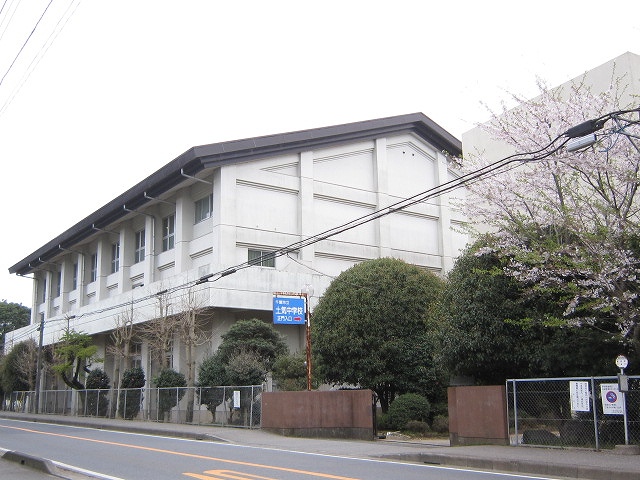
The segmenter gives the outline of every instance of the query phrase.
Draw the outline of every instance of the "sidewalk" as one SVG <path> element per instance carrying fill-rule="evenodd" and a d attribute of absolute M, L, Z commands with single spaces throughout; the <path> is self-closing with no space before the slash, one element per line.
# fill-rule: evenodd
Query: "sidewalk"
<path fill-rule="evenodd" d="M 491 445 L 456 447 L 450 447 L 447 439 L 438 439 L 419 441 L 380 440 L 370 441 L 315 439 L 282 436 L 257 429 L 247 429 L 227 427 L 134 421 L 88 417 L 75 417 L 56 415 L 35 415 L 0 412 L 0 418 L 91 427 L 96 428 L 230 443 L 253 446 L 358 458 L 384 459 L 440 465 L 474 468 L 524 474 L 594 480 L 640 480 L 640 455 L 623 455 L 606 450 L 570 449 L 531 447 L 495 446 Z M 0 460 L 0 478 L 23 478 L 4 475 L 3 467 L 6 462 Z"/>

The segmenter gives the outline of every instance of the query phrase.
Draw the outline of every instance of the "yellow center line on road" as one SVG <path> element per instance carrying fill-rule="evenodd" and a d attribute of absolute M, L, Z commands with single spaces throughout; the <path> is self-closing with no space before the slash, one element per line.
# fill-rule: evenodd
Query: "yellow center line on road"
<path fill-rule="evenodd" d="M 208 475 L 197 474 L 193 473 L 183 473 L 183 475 L 198 479 L 199 480 L 250 480 L 254 479 L 263 480 L 278 480 L 272 478 L 249 474 L 240 473 L 227 470 L 210 470 L 203 472 Z M 210 475 L 216 475 L 215 477 Z"/>
<path fill-rule="evenodd" d="M 314 472 L 270 465 L 252 463 L 202 455 L 200 455 L 142 446 L 131 444 L 94 439 L 58 433 L 46 432 L 25 428 L 0 425 L 0 428 L 4 428 L 38 434 L 84 441 L 115 446 L 130 448 L 185 457 L 222 462 L 230 464 L 275 470 L 280 471 L 336 480 L 359 480 L 351 477 L 346 477 L 318 472 Z"/>

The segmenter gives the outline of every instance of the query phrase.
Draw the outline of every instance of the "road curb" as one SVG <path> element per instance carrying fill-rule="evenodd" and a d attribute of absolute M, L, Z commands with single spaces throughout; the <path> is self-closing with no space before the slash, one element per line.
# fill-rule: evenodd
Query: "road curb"
<path fill-rule="evenodd" d="M 81 420 L 76 421 L 71 418 L 67 419 L 58 419 L 50 423 L 75 427 L 92 428 L 101 430 L 116 431 L 130 433 L 144 434 L 177 438 L 224 443 L 229 443 L 226 439 L 205 433 L 184 431 L 180 430 L 166 429 L 159 427 L 154 428 L 147 425 L 143 427 L 139 427 L 135 425 L 135 421 L 132 421 L 132 425 L 123 425 L 122 423 L 102 422 L 85 422 Z M 30 416 L 22 416 L 21 420 L 31 421 L 35 423 L 47 423 L 48 418 L 38 418 Z M 7 418 L 12 419 L 15 417 L 5 417 L 0 414 L 0 418 Z"/>
<path fill-rule="evenodd" d="M 1 456 L 2 459 L 11 461 L 19 464 L 51 475 L 58 476 L 58 471 L 56 466 L 49 460 L 16 451 L 6 451 Z"/>
<path fill-rule="evenodd" d="M 570 465 L 551 463 L 542 463 L 534 461 L 522 460 L 490 459 L 464 456 L 423 453 L 386 455 L 382 458 L 439 466 L 461 467 L 502 472 L 558 477 L 566 477 L 574 479 L 605 480 L 640 480 L 640 473 L 634 470 L 603 468 L 590 466 Z"/>

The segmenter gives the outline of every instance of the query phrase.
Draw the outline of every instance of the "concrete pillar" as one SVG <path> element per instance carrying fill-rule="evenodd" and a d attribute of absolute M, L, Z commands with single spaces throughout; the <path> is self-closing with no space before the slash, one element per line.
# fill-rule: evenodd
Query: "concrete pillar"
<path fill-rule="evenodd" d="M 188 193 L 188 191 L 182 190 L 176 199 L 176 227 L 175 250 L 175 273 L 185 272 L 191 268 L 191 258 L 189 254 L 189 242 L 193 239 L 195 207 L 194 201 Z"/>
<path fill-rule="evenodd" d="M 433 199 L 439 203 L 439 250 L 442 260 L 442 268 L 445 273 L 453 268 L 454 259 L 453 242 L 451 227 L 451 214 L 449 209 L 450 199 L 450 194 L 445 193 Z M 448 166 L 448 161 L 445 155 L 438 151 L 436 158 L 437 185 L 442 185 L 449 181 Z"/>
<path fill-rule="evenodd" d="M 313 155 L 313 151 L 306 151 L 300 153 L 300 182 L 298 206 L 298 222 L 300 235 L 300 239 L 303 240 L 316 234 L 314 227 L 314 188 Z M 301 249 L 300 256 L 300 260 L 310 266 L 313 266 L 315 255 L 315 245 L 313 244 Z"/>
<path fill-rule="evenodd" d="M 213 237 L 212 272 L 240 263 L 236 257 L 236 236 L 237 214 L 237 196 L 236 187 L 237 173 L 235 165 L 226 165 L 214 172 L 213 205 Z M 241 261 L 247 261 L 246 257 Z"/>
<path fill-rule="evenodd" d="M 387 142 L 387 138 L 376 138 L 373 156 L 374 186 L 376 193 L 376 211 L 386 207 L 391 203 L 388 192 L 388 169 Z M 391 220 L 389 216 L 385 215 L 375 221 L 377 241 L 379 246 L 379 257 L 387 257 L 391 255 Z"/>

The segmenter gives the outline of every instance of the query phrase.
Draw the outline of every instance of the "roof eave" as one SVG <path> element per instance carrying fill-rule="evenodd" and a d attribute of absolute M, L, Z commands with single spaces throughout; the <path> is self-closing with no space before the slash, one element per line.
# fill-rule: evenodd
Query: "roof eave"
<path fill-rule="evenodd" d="M 205 168 L 213 168 L 229 164 L 277 155 L 327 147 L 333 145 L 376 138 L 381 136 L 404 132 L 412 132 L 422 137 L 440 151 L 445 151 L 454 156 L 459 156 L 462 151 L 461 142 L 421 112 L 347 124 L 252 138 L 193 147 L 67 230 L 8 269 L 11 274 L 25 275 L 36 269 L 38 265 L 58 255 L 61 249 L 68 248 L 96 233 L 94 226 L 103 228 L 117 221 L 129 213 L 128 209 L 136 209 L 151 201 L 148 197 L 157 197 L 187 180 L 183 173 L 193 176 Z"/>

